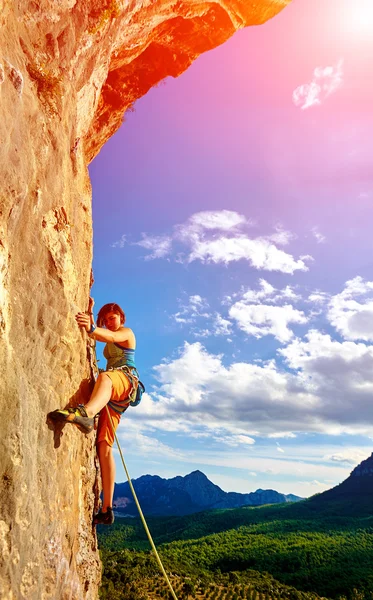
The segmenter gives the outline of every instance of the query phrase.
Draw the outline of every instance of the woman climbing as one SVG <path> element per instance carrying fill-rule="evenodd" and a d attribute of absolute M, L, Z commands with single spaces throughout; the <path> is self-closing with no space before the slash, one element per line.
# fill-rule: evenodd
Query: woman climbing
<path fill-rule="evenodd" d="M 89 336 L 95 340 L 106 343 L 104 350 L 104 355 L 107 360 L 106 371 L 99 374 L 88 404 L 62 410 L 56 410 L 49 415 L 52 419 L 74 424 L 84 433 L 90 433 L 94 427 L 94 416 L 100 412 L 96 442 L 101 472 L 103 495 L 102 509 L 94 516 L 93 523 L 110 525 L 114 522 L 113 505 L 113 499 L 115 480 L 115 463 L 112 450 L 114 439 L 114 432 L 110 422 L 116 431 L 122 414 L 136 397 L 139 380 L 134 360 L 136 343 L 135 335 L 130 328 L 124 327 L 125 315 L 121 307 L 114 303 L 104 305 L 100 310 L 97 317 L 97 328 L 94 324 L 92 310 L 94 302 L 91 298 L 89 313 L 78 313 L 75 318 L 79 327 L 86 330 Z M 108 411 L 111 417 L 111 423 L 109 418 Z"/>

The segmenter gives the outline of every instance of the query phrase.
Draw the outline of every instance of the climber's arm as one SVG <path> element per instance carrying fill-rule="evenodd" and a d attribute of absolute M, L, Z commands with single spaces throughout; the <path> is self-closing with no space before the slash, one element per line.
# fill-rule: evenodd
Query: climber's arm
<path fill-rule="evenodd" d="M 100 327 L 94 327 L 94 326 L 91 320 L 91 315 L 84 313 L 78 313 L 75 318 L 79 327 L 86 330 L 90 337 L 98 341 L 105 342 L 123 343 L 129 341 L 133 343 L 134 339 L 134 335 L 131 329 L 129 328 L 122 327 L 116 331 L 112 331 L 108 329 Z"/>
<path fill-rule="evenodd" d="M 108 342 L 121 343 L 131 341 L 133 338 L 133 333 L 131 329 L 123 327 L 116 331 L 111 331 L 105 328 L 96 327 L 90 335 L 95 340 L 103 342 Z"/>

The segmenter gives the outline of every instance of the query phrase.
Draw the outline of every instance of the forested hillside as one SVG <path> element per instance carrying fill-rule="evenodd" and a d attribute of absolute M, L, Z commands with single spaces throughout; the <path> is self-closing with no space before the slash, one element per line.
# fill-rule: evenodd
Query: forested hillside
<path fill-rule="evenodd" d="M 236 572 L 222 573 L 218 571 L 213 573 L 207 571 L 196 573 L 183 570 L 176 573 L 173 565 L 166 556 L 162 559 L 174 589 L 179 600 L 279 600 L 321 600 L 317 594 L 299 591 L 292 586 L 286 586 L 277 581 L 269 573 L 261 573 L 251 570 Z M 157 600 L 173 597 L 163 577 L 160 573 L 154 557 L 148 552 L 139 552 L 127 550 L 112 552 L 103 550 L 102 555 L 104 567 L 103 579 L 100 595 L 101 600 Z M 362 597 L 355 594 L 351 600 L 362 600 Z"/>
<path fill-rule="evenodd" d="M 345 481 L 330 490 L 298 503 L 208 511 L 182 517 L 148 517 L 148 523 L 167 570 L 171 573 L 180 598 L 223 600 L 276 600 L 283 597 L 292 600 L 309 600 L 320 597 L 336 600 L 373 600 L 373 455 L 356 467 Z M 149 553 L 149 543 L 139 518 L 117 519 L 111 528 L 98 528 L 99 538 L 105 569 L 101 593 L 104 600 L 155 600 L 168 596 L 168 592 L 160 583 L 156 590 L 152 582 L 158 571 L 155 561 Z M 122 596 L 111 595 L 115 581 L 115 594 L 120 588 Z"/>
<path fill-rule="evenodd" d="M 360 516 L 351 516 L 347 505 L 339 501 L 336 506 L 326 503 L 322 506 L 312 499 L 297 504 L 207 512 L 180 518 L 149 518 L 149 525 L 156 544 L 172 572 L 197 578 L 203 575 L 210 576 L 221 573 L 227 575 L 231 572 L 245 573 L 249 569 L 268 573 L 284 585 L 293 586 L 299 590 L 330 598 L 353 597 L 354 589 L 361 590 L 367 599 L 373 588 L 373 516 L 367 506 Z M 100 531 L 100 547 L 106 550 L 117 551 L 125 548 L 146 552 L 149 546 L 141 524 L 137 519 L 118 519 L 111 529 Z M 356 505 L 351 511 L 356 513 Z"/>

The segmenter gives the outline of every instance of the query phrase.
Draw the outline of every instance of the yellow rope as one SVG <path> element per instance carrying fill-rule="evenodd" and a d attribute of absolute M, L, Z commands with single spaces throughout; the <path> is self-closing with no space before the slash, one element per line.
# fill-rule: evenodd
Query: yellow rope
<path fill-rule="evenodd" d="M 137 497 L 128 471 L 125 463 L 120 444 L 116 435 L 112 419 L 107 404 L 106 409 L 110 422 L 115 439 L 127 477 L 131 491 L 133 495 L 138 511 L 151 546 L 161 570 L 164 577 L 170 590 L 174 600 L 178 600 L 171 583 L 168 577 L 161 561 L 149 530 L 144 516 Z"/>
<path fill-rule="evenodd" d="M 126 466 L 121 448 L 115 430 L 108 406 L 105 406 L 107 412 L 112 430 L 121 458 L 122 462 L 129 484 L 132 493 L 141 519 L 152 549 L 154 553 L 162 573 L 172 594 L 173 600 L 178 600 L 171 583 L 164 568 L 156 548 L 144 516 L 131 480 L 128 470 Z M 93 357 L 92 373 L 95 380 L 97 379 L 97 375 L 100 371 L 98 367 L 96 351 L 90 347 L 89 352 L 92 359 Z"/>

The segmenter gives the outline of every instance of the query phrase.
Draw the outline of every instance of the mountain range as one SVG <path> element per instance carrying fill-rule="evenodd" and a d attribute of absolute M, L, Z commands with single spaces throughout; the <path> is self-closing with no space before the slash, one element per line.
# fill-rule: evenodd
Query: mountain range
<path fill-rule="evenodd" d="M 292 494 L 285 495 L 271 489 L 267 490 L 258 489 L 254 492 L 248 493 L 224 492 L 221 488 L 210 481 L 205 474 L 197 470 L 183 477 L 179 476 L 169 479 L 164 479 L 158 476 L 146 475 L 132 481 L 144 514 L 156 516 L 181 516 L 212 509 L 238 508 L 244 506 L 259 506 L 267 504 L 275 504 L 302 500 L 302 498 Z M 128 482 L 115 484 L 114 500 L 116 511 L 124 516 L 137 516 L 137 509 Z"/>
<path fill-rule="evenodd" d="M 372 515 L 373 483 L 373 452 L 371 456 L 364 460 L 353 469 L 349 477 L 338 485 L 324 492 L 311 497 L 307 501 L 307 505 L 317 511 L 329 511 L 336 514 L 341 513 L 352 516 Z"/>

